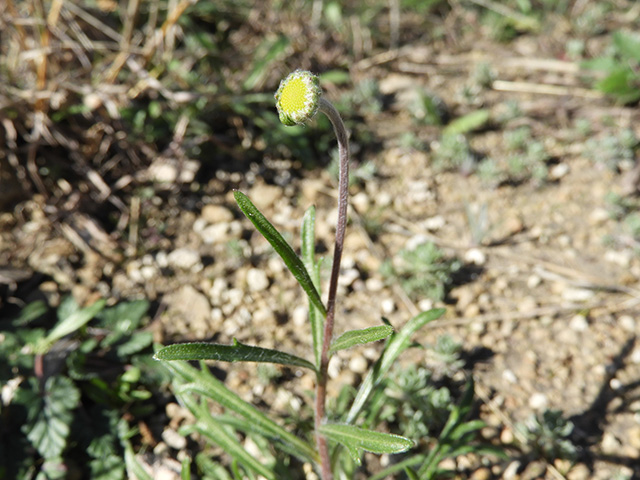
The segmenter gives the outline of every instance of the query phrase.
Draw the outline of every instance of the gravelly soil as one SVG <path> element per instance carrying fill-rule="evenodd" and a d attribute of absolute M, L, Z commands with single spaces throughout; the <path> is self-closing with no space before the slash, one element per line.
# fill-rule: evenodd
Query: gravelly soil
<path fill-rule="evenodd" d="M 385 66 L 361 66 L 357 78 L 379 78 L 381 89 L 392 100 L 382 114 L 364 119 L 382 142 L 382 149 L 366 159 L 376 166 L 376 175 L 352 187 L 352 209 L 342 274 L 338 331 L 375 325 L 383 314 L 399 327 L 429 301 L 409 298 L 379 274 L 381 262 L 422 239 L 436 242 L 448 255 L 463 260 L 466 274 L 441 303 L 447 307 L 447 315 L 421 333 L 420 342 L 430 342 L 446 331 L 462 344 L 465 352 L 483 352 L 483 360 L 471 365 L 484 405 L 480 413 L 490 426 L 489 433 L 507 444 L 519 440 L 515 425 L 546 409 L 560 409 L 576 424 L 572 439 L 582 452 L 578 465 L 550 464 L 525 458 L 502 464 L 491 474 L 496 478 L 533 478 L 608 479 L 619 473 L 640 476 L 640 325 L 640 259 L 607 209 L 606 194 L 627 190 L 624 174 L 616 173 L 587 158 L 583 137 L 577 136 L 575 122 L 581 118 L 591 121 L 593 135 L 603 135 L 630 127 L 640 136 L 637 108 L 612 108 L 609 102 L 576 89 L 576 74 L 554 61 L 541 66 L 522 61 L 523 53 L 542 50 L 524 41 L 507 51 L 477 48 L 456 56 L 420 49 L 407 49 Z M 234 205 L 231 192 L 235 187 L 246 191 L 277 227 L 296 240 L 304 208 L 314 203 L 318 209 L 318 236 L 321 249 L 330 255 L 335 211 L 335 188 L 326 171 L 305 171 L 284 187 L 267 184 L 258 176 L 218 173 L 195 201 L 165 194 L 143 206 L 145 231 L 141 255 L 129 252 L 123 256 L 90 217 L 78 215 L 57 224 L 43 212 L 43 198 L 23 203 L 20 216 L 5 214 L 0 218 L 0 253 L 3 263 L 48 276 L 36 288 L 55 301 L 60 289 L 69 289 L 84 303 L 102 295 L 123 299 L 143 295 L 161 304 L 152 326 L 159 342 L 187 339 L 237 340 L 266 347 L 278 346 L 306 357 L 309 334 L 301 292 L 267 245 L 253 230 Z M 502 131 L 526 124 L 550 154 L 550 179 L 543 183 L 531 179 L 490 185 L 468 171 L 436 171 L 432 162 L 438 137 L 433 127 L 417 125 L 406 112 L 412 89 L 419 84 L 437 93 L 458 116 L 477 107 L 457 102 L 457 94 L 480 62 L 490 62 L 503 85 L 478 91 L 477 101 L 497 119 L 509 100 L 518 101 L 522 114 L 509 123 L 493 123 L 471 136 L 471 147 L 480 155 L 507 158 Z M 506 82 L 539 84 L 567 87 L 564 95 L 508 91 Z M 336 383 L 353 381 L 360 366 L 341 355 L 334 372 Z M 398 137 L 411 130 L 425 148 L 403 147 Z M 246 378 L 238 368 L 227 377 L 230 385 L 246 389 Z M 365 219 L 374 217 L 379 227 L 374 240 L 363 226 Z M 310 378 L 293 379 L 296 389 L 309 388 Z M 615 129 L 600 121 L 606 116 L 614 119 Z M 293 166 L 283 161 L 274 168 L 283 171 Z M 473 224 L 485 213 L 485 227 Z M 274 409 L 287 409 L 275 399 Z"/>

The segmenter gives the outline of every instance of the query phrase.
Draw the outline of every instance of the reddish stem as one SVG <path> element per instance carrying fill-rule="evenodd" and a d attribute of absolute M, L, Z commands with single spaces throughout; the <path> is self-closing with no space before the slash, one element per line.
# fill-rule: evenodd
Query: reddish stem
<path fill-rule="evenodd" d="M 315 422 L 317 447 L 320 457 L 322 480 L 333 480 L 329 451 L 326 438 L 319 433 L 319 429 L 325 417 L 325 411 L 329 356 L 329 349 L 333 334 L 337 288 L 347 221 L 348 190 L 349 148 L 346 129 L 338 112 L 330 102 L 321 97 L 319 108 L 331 121 L 337 138 L 339 150 L 338 221 L 337 219 L 335 246 L 327 302 L 327 313 L 324 325 L 323 342 L 322 346 L 316 391 Z"/>

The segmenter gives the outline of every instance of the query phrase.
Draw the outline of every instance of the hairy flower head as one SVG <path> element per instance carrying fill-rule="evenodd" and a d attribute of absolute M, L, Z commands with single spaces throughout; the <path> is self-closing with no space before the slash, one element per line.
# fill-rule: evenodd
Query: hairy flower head
<path fill-rule="evenodd" d="M 308 71 L 296 70 L 290 74 L 282 81 L 275 95 L 277 108 L 280 120 L 284 125 L 291 126 L 302 124 L 314 116 L 318 109 L 321 90 L 317 76 Z"/>

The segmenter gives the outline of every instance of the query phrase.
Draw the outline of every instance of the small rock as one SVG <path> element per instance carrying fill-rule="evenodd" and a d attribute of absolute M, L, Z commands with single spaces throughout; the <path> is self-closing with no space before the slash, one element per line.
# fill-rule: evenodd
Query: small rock
<path fill-rule="evenodd" d="M 582 332 L 586 331 L 589 327 L 588 321 L 585 316 L 580 314 L 576 315 L 570 320 L 569 325 L 571 329 L 577 332 Z"/>
<path fill-rule="evenodd" d="M 366 280 L 365 283 L 367 290 L 371 292 L 377 292 L 381 291 L 384 287 L 384 282 L 380 279 L 376 277 L 371 277 Z"/>
<path fill-rule="evenodd" d="M 210 224 L 223 223 L 227 223 L 233 220 L 234 216 L 232 212 L 224 206 L 218 205 L 213 205 L 209 204 L 204 206 L 201 212 L 201 216 L 206 222 Z"/>
<path fill-rule="evenodd" d="M 294 325 L 299 327 L 303 326 L 307 323 L 308 319 L 308 309 L 305 305 L 301 305 L 294 308 L 292 315 L 292 320 Z"/>
<path fill-rule="evenodd" d="M 510 463 L 504 471 L 502 477 L 505 480 L 513 480 L 517 477 L 518 471 L 520 468 L 521 464 L 519 461 L 515 460 Z"/>
<path fill-rule="evenodd" d="M 610 219 L 610 213 L 604 208 L 596 208 L 590 213 L 589 218 L 589 223 L 593 226 L 605 223 L 607 221 Z"/>
<path fill-rule="evenodd" d="M 581 288 L 574 288 L 570 287 L 563 290 L 562 293 L 562 298 L 569 302 L 584 302 L 593 298 L 594 294 L 592 290 Z"/>
<path fill-rule="evenodd" d="M 514 435 L 511 429 L 507 428 L 504 428 L 501 433 L 500 435 L 500 439 L 501 443 L 508 445 L 514 442 Z"/>
<path fill-rule="evenodd" d="M 529 403 L 529 408 L 540 411 L 547 407 L 548 403 L 547 395 L 537 392 L 530 396 Z"/>
<path fill-rule="evenodd" d="M 394 312 L 396 308 L 395 301 L 391 298 L 386 298 L 381 301 L 381 308 L 383 312 L 384 313 L 388 315 Z"/>
<path fill-rule="evenodd" d="M 181 450 L 186 448 L 187 443 L 187 439 L 174 430 L 167 427 L 162 433 L 162 438 L 165 443 L 170 447 L 176 450 Z"/>
<path fill-rule="evenodd" d="M 602 437 L 601 446 L 603 453 L 609 454 L 613 454 L 619 451 L 621 446 L 621 442 L 610 432 L 605 432 Z"/>
<path fill-rule="evenodd" d="M 362 374 L 366 372 L 368 368 L 368 362 L 364 357 L 359 355 L 354 355 L 351 359 L 349 363 L 349 369 L 353 372 L 358 374 Z"/>
<path fill-rule="evenodd" d="M 351 203 L 358 213 L 362 214 L 366 213 L 370 206 L 370 200 L 368 195 L 364 192 L 360 192 L 356 194 L 351 198 Z"/>
<path fill-rule="evenodd" d="M 616 264 L 624 268 L 629 268 L 631 261 L 633 258 L 633 252 L 630 250 L 614 251 L 616 250 L 607 250 L 604 255 L 604 259 L 609 262 Z"/>
<path fill-rule="evenodd" d="M 193 269 L 200 261 L 200 256 L 198 251 L 184 247 L 183 248 L 179 248 L 169 253 L 167 259 L 169 266 L 176 268 L 187 270 Z"/>
<path fill-rule="evenodd" d="M 333 355 L 329 361 L 328 370 L 327 370 L 329 377 L 333 379 L 337 378 L 340 374 L 342 361 L 337 355 Z"/>
<path fill-rule="evenodd" d="M 623 329 L 628 332 L 635 332 L 636 328 L 636 323 L 634 319 L 634 318 L 629 315 L 623 315 L 618 318 L 618 323 L 622 329 Z"/>
<path fill-rule="evenodd" d="M 541 277 L 535 274 L 532 274 L 527 280 L 527 287 L 531 289 L 533 289 L 539 286 L 542 282 L 542 281 Z"/>
<path fill-rule="evenodd" d="M 510 383 L 515 384 L 517 383 L 517 377 L 513 371 L 509 369 L 505 369 L 502 373 L 502 378 L 506 381 Z"/>
<path fill-rule="evenodd" d="M 474 471 L 469 478 L 471 480 L 488 480 L 492 478 L 491 470 L 485 467 L 483 467 Z"/>
<path fill-rule="evenodd" d="M 486 254 L 481 250 L 477 248 L 471 248 L 465 252 L 464 257 L 465 262 L 479 266 L 485 265 L 486 261 Z"/>
<path fill-rule="evenodd" d="M 250 189 L 249 196 L 258 209 L 264 210 L 274 205 L 278 199 L 282 198 L 282 189 L 279 187 L 274 185 L 260 184 L 256 184 Z"/>
<path fill-rule="evenodd" d="M 446 221 L 444 217 L 439 215 L 432 217 L 428 218 L 422 222 L 424 228 L 429 231 L 436 231 L 442 229 L 446 225 Z"/>
<path fill-rule="evenodd" d="M 569 173 L 570 169 L 569 165 L 565 163 L 559 163 L 551 168 L 549 172 L 549 176 L 551 180 L 558 180 L 565 176 Z"/>
<path fill-rule="evenodd" d="M 591 478 L 591 473 L 588 467 L 584 464 L 576 464 L 566 475 L 567 480 L 587 480 Z"/>
<path fill-rule="evenodd" d="M 263 291 L 267 289 L 269 285 L 269 280 L 266 274 L 262 269 L 252 268 L 248 270 L 246 277 L 246 281 L 250 291 L 255 292 Z"/>
<path fill-rule="evenodd" d="M 229 223 L 215 223 L 207 226 L 200 231 L 197 231 L 201 238 L 204 243 L 209 245 L 213 244 L 217 244 L 224 243 L 229 240 Z"/>
<path fill-rule="evenodd" d="M 433 309 L 434 305 L 434 304 L 433 300 L 429 299 L 421 299 L 418 304 L 418 308 L 422 311 L 427 311 Z"/>

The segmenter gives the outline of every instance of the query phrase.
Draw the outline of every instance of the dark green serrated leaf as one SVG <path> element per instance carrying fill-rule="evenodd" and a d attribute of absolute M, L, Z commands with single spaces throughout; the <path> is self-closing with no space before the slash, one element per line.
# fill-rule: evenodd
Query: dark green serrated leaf
<path fill-rule="evenodd" d="M 330 352 L 334 352 L 353 347 L 353 346 L 378 341 L 386 338 L 394 332 L 393 327 L 389 325 L 382 325 L 356 330 L 346 332 L 331 343 Z"/>
<path fill-rule="evenodd" d="M 31 414 L 28 422 L 23 428 L 32 444 L 45 459 L 54 459 L 60 456 L 65 447 L 73 417 L 72 410 L 76 408 L 80 398 L 79 391 L 73 382 L 67 377 L 55 376 L 49 378 L 45 384 L 44 397 L 41 401 L 41 407 L 35 416 Z M 30 410 L 30 414 L 35 410 Z"/>
<path fill-rule="evenodd" d="M 375 387 L 386 374 L 402 352 L 406 350 L 411 344 L 411 337 L 415 332 L 429 323 L 441 317 L 447 311 L 443 308 L 438 309 L 433 309 L 419 314 L 413 318 L 400 330 L 392 335 L 391 339 L 387 343 L 381 356 L 360 386 L 358 393 L 346 418 L 346 423 L 353 423 L 361 411 Z"/>
<path fill-rule="evenodd" d="M 324 424 L 319 428 L 320 433 L 330 439 L 346 447 L 349 451 L 354 461 L 359 464 L 361 450 L 365 450 L 370 452 L 379 454 L 388 453 L 400 453 L 408 450 L 414 446 L 414 442 L 407 438 L 397 435 L 373 431 L 360 428 L 352 425 L 338 424 Z"/>
<path fill-rule="evenodd" d="M 235 190 L 234 197 L 239 207 L 260 233 L 261 233 L 283 260 L 285 264 L 294 276 L 305 292 L 310 300 L 322 314 L 326 318 L 326 309 L 314 284 L 308 272 L 303 263 L 292 248 L 275 228 L 253 204 L 248 197 L 241 192 Z"/>
<path fill-rule="evenodd" d="M 208 343 L 192 343 L 176 344 L 164 347 L 155 354 L 154 358 L 158 360 L 212 360 L 230 362 L 247 362 L 272 363 L 302 367 L 309 368 L 315 370 L 314 365 L 306 360 L 291 354 L 277 350 L 245 345 L 240 343 L 234 339 L 234 345 L 224 345 Z"/>

